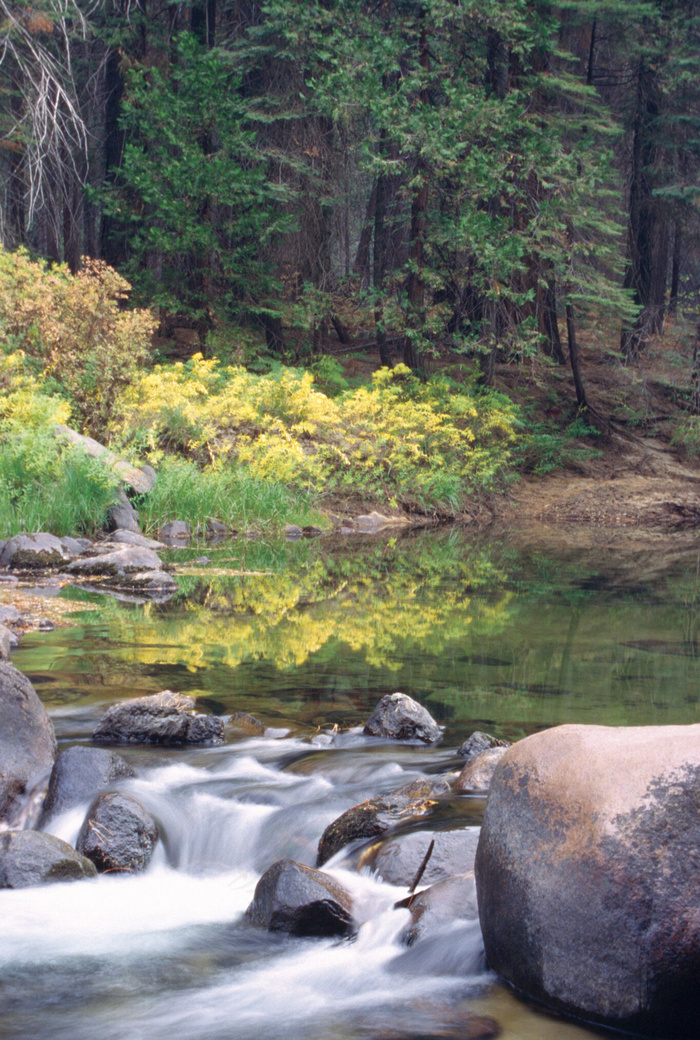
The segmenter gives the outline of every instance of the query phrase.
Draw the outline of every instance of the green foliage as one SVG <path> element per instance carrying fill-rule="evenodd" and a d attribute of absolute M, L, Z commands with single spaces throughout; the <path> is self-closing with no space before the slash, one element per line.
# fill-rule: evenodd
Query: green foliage
<path fill-rule="evenodd" d="M 248 124 L 250 109 L 240 92 L 240 79 L 219 51 L 204 50 L 191 33 L 182 33 L 174 43 L 174 59 L 166 72 L 156 67 L 137 66 L 129 73 L 122 117 L 126 140 L 123 161 L 115 184 L 104 187 L 102 202 L 120 230 L 130 257 L 125 268 L 141 298 L 173 312 L 189 314 L 208 324 L 215 312 L 226 318 L 253 312 L 276 285 L 264 262 L 262 246 L 289 223 L 273 211 L 273 204 L 285 195 L 283 190 L 266 180 L 266 161 Z"/>
<path fill-rule="evenodd" d="M 9 252 L 0 248 L 0 349 L 6 353 L 21 352 L 29 368 L 44 375 L 50 385 L 70 402 L 71 410 L 86 431 L 100 436 L 110 419 L 117 394 L 136 378 L 139 364 L 148 356 L 155 321 L 147 310 L 123 310 L 131 286 L 102 261 L 85 260 L 83 270 L 73 276 L 65 265 L 49 267 L 44 261 L 32 261 L 25 249 Z"/>
<path fill-rule="evenodd" d="M 278 366 L 267 375 L 255 375 L 241 368 L 224 367 L 196 356 L 190 363 L 156 367 L 123 396 L 115 432 L 124 443 L 149 452 L 156 463 L 174 447 L 218 471 L 232 464 L 246 467 L 251 479 L 281 483 L 319 495 L 338 492 L 392 504 L 457 515 L 469 496 L 497 486 L 509 461 L 514 432 L 514 409 L 504 397 L 478 397 L 443 376 L 422 383 L 403 365 L 377 372 L 371 385 L 330 398 L 314 388 L 312 374 Z"/>
<path fill-rule="evenodd" d="M 675 424 L 675 428 L 671 437 L 671 444 L 681 449 L 687 454 L 693 456 L 700 454 L 700 417 L 695 415 L 685 415 Z"/>
<path fill-rule="evenodd" d="M 587 423 L 584 416 L 579 416 L 563 429 L 558 429 L 547 423 L 527 422 L 523 425 L 523 437 L 515 444 L 514 457 L 517 465 L 523 472 L 543 475 L 566 466 L 579 464 L 601 456 L 601 451 L 589 445 L 576 443 L 582 439 L 599 437 L 599 431 Z"/>

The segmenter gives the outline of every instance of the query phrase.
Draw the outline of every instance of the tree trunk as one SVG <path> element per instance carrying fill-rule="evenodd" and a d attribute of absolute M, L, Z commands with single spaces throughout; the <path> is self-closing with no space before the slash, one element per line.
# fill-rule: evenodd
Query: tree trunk
<path fill-rule="evenodd" d="M 372 187 L 366 208 L 365 217 L 360 233 L 357 249 L 353 265 L 353 274 L 361 279 L 361 287 L 366 288 L 370 283 L 370 252 L 375 222 L 375 214 L 378 185 L 378 179 Z"/>
<path fill-rule="evenodd" d="M 414 371 L 421 372 L 421 363 L 419 347 L 420 333 L 425 323 L 425 302 L 424 255 L 427 224 L 428 183 L 426 163 L 419 154 L 416 159 L 413 177 L 414 188 L 412 196 L 409 255 L 410 263 L 407 292 L 409 314 L 408 319 L 415 328 L 405 334 L 403 352 L 405 364 Z M 426 11 L 421 11 L 422 26 L 419 43 L 419 64 L 426 75 L 430 68 L 430 57 L 426 24 Z M 426 107 L 429 103 L 428 90 L 425 84 L 419 92 L 419 104 Z"/>
<path fill-rule="evenodd" d="M 569 357 L 573 378 L 579 411 L 588 407 L 586 396 L 581 376 L 577 342 L 576 335 L 574 313 L 572 305 L 567 302 L 566 307 L 566 317 Z"/>

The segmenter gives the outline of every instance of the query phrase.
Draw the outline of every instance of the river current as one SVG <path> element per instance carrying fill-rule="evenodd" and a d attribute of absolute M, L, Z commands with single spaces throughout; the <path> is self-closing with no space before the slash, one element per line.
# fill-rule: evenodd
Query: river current
<path fill-rule="evenodd" d="M 264 737 L 233 735 L 217 749 L 126 748 L 123 753 L 138 775 L 124 784 L 157 818 L 162 838 L 146 873 L 0 893 L 0 1040 L 333 1040 L 471 1037 L 476 1015 L 495 1019 L 505 1040 L 582 1040 L 602 1033 L 531 1008 L 495 980 L 485 965 L 478 922 L 456 918 L 410 948 L 401 942 L 410 913 L 393 907 L 408 892 L 357 866 L 357 858 L 341 853 L 325 867 L 351 891 L 360 928 L 356 940 L 296 939 L 255 929 L 243 917 L 260 876 L 274 861 L 287 856 L 313 866 L 319 837 L 328 823 L 350 806 L 415 778 L 459 769 L 458 744 L 477 728 L 513 739 L 563 721 L 627 724 L 697 721 L 698 664 L 695 626 L 696 554 L 682 552 L 662 575 L 646 581 L 638 563 L 606 570 L 596 558 L 521 554 L 506 545 L 475 545 L 458 536 L 379 546 L 334 559 L 304 551 L 299 559 L 240 574 L 240 560 L 203 579 L 184 567 L 182 597 L 162 606 L 117 603 L 65 588 L 58 595 L 85 601 L 74 626 L 27 636 L 12 662 L 31 678 L 51 713 L 60 747 L 89 742 L 96 721 L 111 702 L 168 688 L 196 696 L 204 711 L 252 711 L 267 725 Z M 400 689 L 422 701 L 446 729 L 439 747 L 401 745 L 362 736 L 361 726 L 381 694 Z M 447 803 L 434 827 L 478 827 L 485 799 L 465 796 Z M 46 830 L 74 844 L 88 803 L 52 820 Z"/>

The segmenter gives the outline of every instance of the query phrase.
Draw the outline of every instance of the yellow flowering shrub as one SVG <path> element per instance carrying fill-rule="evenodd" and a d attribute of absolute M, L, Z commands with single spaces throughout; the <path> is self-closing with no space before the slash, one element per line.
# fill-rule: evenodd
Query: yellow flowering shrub
<path fill-rule="evenodd" d="M 508 461 L 510 444 L 514 438 L 514 411 L 508 401 L 477 397 L 440 376 L 423 384 L 403 365 L 377 371 L 371 385 L 330 398 L 315 388 L 312 373 L 282 367 L 263 377 L 239 367 L 226 367 L 197 355 L 189 362 L 157 367 L 141 376 L 120 396 L 112 432 L 123 442 L 149 452 L 155 461 L 174 448 L 205 464 L 220 466 L 235 461 L 255 477 L 313 488 L 316 492 L 335 491 L 360 494 L 367 499 L 458 513 L 466 494 L 491 486 Z"/>

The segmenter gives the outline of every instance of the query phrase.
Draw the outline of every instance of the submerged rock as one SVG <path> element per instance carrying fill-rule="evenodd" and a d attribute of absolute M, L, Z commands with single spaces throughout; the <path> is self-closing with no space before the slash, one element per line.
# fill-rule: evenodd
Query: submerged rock
<path fill-rule="evenodd" d="M 491 967 L 522 992 L 543 1004 L 610 1027 L 653 1036 L 694 1038 L 700 1019 L 700 912 L 700 725 L 627 728 L 565 725 L 531 736 L 506 751 L 492 781 L 476 861 L 479 911 L 486 952 Z"/>
<path fill-rule="evenodd" d="M 52 722 L 29 680 L 10 664 L 0 663 L 0 822 L 12 823 L 21 812 L 27 798 L 35 787 L 43 781 L 53 766 L 57 751 L 56 741 Z"/>
<path fill-rule="evenodd" d="M 229 718 L 228 724 L 230 728 L 251 735 L 264 735 L 265 731 L 265 727 L 261 721 L 251 714 L 243 711 L 236 711 L 231 714 Z"/>
<path fill-rule="evenodd" d="M 454 790 L 459 793 L 485 792 L 489 789 L 493 775 L 498 764 L 507 751 L 508 747 L 493 747 L 469 759 L 454 782 Z"/>
<path fill-rule="evenodd" d="M 150 860 L 159 837 L 158 826 L 153 818 L 137 799 L 123 793 L 107 793 L 98 796 L 91 805 L 76 842 L 76 849 L 93 862 L 99 872 L 139 872 L 145 870 Z"/>
<path fill-rule="evenodd" d="M 60 753 L 53 767 L 49 782 L 48 792 L 43 807 L 42 824 L 51 817 L 90 799 L 107 786 L 121 780 L 135 776 L 134 769 L 119 755 L 107 749 L 78 746 L 73 746 Z"/>
<path fill-rule="evenodd" d="M 449 796 L 451 789 L 448 783 L 441 778 L 429 780 L 422 778 L 405 785 L 389 794 L 370 799 L 347 810 L 325 829 L 319 843 L 316 865 L 321 866 L 340 850 L 355 841 L 369 839 L 385 833 L 400 824 L 424 817 L 433 811 L 439 798 Z"/>
<path fill-rule="evenodd" d="M 194 713 L 195 702 L 193 698 L 167 691 L 161 693 L 118 703 L 109 708 L 93 732 L 93 740 L 98 743 L 109 744 L 177 744 L 218 745 L 224 742 L 224 723 L 220 717 Z"/>
<path fill-rule="evenodd" d="M 357 925 L 352 916 L 352 902 L 349 894 L 334 878 L 289 859 L 274 863 L 263 875 L 256 887 L 253 900 L 245 913 L 251 923 L 266 928 L 270 931 L 284 931 L 296 936 L 347 936 L 357 931 Z"/>
<path fill-rule="evenodd" d="M 0 566 L 21 570 L 28 569 L 40 569 L 61 566 L 70 560 L 70 555 L 64 548 L 59 538 L 47 533 L 36 533 L 34 534 L 20 534 L 10 538 L 5 545 L 0 556 Z"/>
<path fill-rule="evenodd" d="M 466 759 L 470 759 L 492 748 L 501 747 L 507 748 L 511 746 L 510 742 L 496 738 L 489 734 L 479 731 L 474 731 L 471 735 L 460 747 L 457 753 Z"/>
<path fill-rule="evenodd" d="M 36 831 L 10 831 L 0 835 L 0 889 L 17 889 L 58 882 L 73 881 L 96 876 L 97 871 L 93 863 L 65 842 L 55 837 Z"/>
<path fill-rule="evenodd" d="M 367 735 L 405 741 L 417 740 L 427 743 L 438 743 L 442 738 L 442 733 L 437 723 L 426 709 L 411 697 L 400 692 L 382 697 L 365 725 L 363 732 Z"/>
<path fill-rule="evenodd" d="M 479 827 L 448 831 L 421 831 L 390 837 L 373 845 L 364 852 L 358 864 L 359 868 L 368 867 L 378 873 L 386 883 L 410 886 L 414 880 L 432 841 L 434 841 L 433 849 L 420 881 L 421 886 L 431 885 L 455 875 L 473 870 L 479 834 Z"/>

